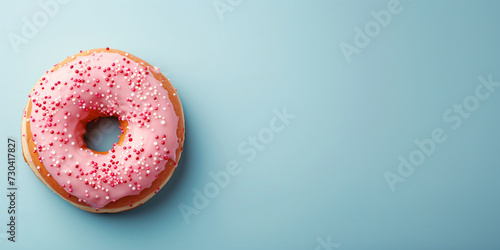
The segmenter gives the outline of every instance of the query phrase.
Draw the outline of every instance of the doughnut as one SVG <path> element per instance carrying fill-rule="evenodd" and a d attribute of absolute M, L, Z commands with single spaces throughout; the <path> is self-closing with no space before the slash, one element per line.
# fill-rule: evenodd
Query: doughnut
<path fill-rule="evenodd" d="M 84 51 L 67 58 L 45 73 L 37 82 L 31 91 L 28 102 L 23 114 L 22 131 L 22 147 L 24 159 L 38 178 L 55 193 L 76 207 L 94 213 L 114 213 L 132 209 L 146 202 L 166 184 L 177 167 L 183 149 L 185 128 L 183 110 L 176 90 L 169 81 L 159 70 L 143 60 L 126 52 L 114 49 L 102 48 Z M 119 121 L 122 134 L 109 151 L 101 152 L 88 148 L 84 139 L 87 124 L 102 117 L 116 117 Z"/>

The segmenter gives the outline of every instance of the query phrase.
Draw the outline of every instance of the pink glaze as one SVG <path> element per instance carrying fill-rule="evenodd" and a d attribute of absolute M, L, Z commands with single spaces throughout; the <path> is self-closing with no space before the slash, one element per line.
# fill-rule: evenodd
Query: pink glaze
<path fill-rule="evenodd" d="M 75 196 L 95 208 L 101 208 L 111 202 L 126 196 L 139 194 L 142 189 L 150 187 L 158 174 L 163 170 L 168 158 L 176 160 L 176 150 L 179 146 L 176 131 L 179 117 L 175 113 L 168 97 L 168 92 L 162 87 L 162 83 L 155 79 L 150 69 L 117 53 L 94 53 L 88 56 L 81 56 L 53 72 L 47 72 L 36 85 L 31 95 L 32 109 L 29 120 L 34 142 L 42 163 L 53 178 L 70 194 Z M 115 116 L 119 119 L 128 121 L 126 139 L 120 147 L 116 145 L 104 155 L 94 153 L 89 149 L 82 149 L 84 145 L 85 122 L 80 121 L 87 118 L 90 110 L 97 110 L 104 116 Z"/>

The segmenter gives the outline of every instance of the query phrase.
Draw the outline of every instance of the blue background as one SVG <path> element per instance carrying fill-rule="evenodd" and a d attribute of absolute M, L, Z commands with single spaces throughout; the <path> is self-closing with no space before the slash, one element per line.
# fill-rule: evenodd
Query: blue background
<path fill-rule="evenodd" d="M 354 45 L 355 27 L 362 29 L 375 18 L 369 12 L 387 10 L 389 0 L 369 1 L 327 0 L 305 1 L 253 1 L 221 0 L 229 10 L 219 15 L 212 1 L 68 1 L 50 16 L 37 1 L 3 1 L 0 18 L 0 73 L 3 89 L 0 93 L 0 189 L 0 249 L 176 249 L 322 249 L 321 242 L 336 243 L 329 248 L 348 249 L 500 249 L 500 213 L 500 87 L 482 102 L 456 130 L 442 118 L 445 113 L 475 93 L 479 75 L 500 82 L 500 1 L 400 1 L 401 13 L 391 15 L 390 23 L 375 36 L 347 61 L 340 47 L 343 42 Z M 159 67 L 177 88 L 185 111 L 187 128 L 185 150 L 178 168 L 164 189 L 143 206 L 120 214 L 93 214 L 77 209 L 55 195 L 39 181 L 22 158 L 20 143 L 21 116 L 31 89 L 39 77 L 54 64 L 79 51 L 107 46 L 127 51 Z M 398 175 L 399 156 L 407 158 L 418 148 L 414 141 L 428 139 L 435 128 L 441 128 L 447 138 L 401 183 L 396 183 L 394 193 L 384 176 L 388 171 Z M 17 165 L 17 243 L 7 241 L 7 137 L 14 137 L 18 142 Z M 242 170 L 201 209 L 186 220 L 178 206 L 182 204 L 193 207 L 194 189 L 203 191 L 205 186 L 213 181 L 209 173 L 223 171 L 229 161 L 237 161 Z M 277 110 L 284 111 L 296 116 L 252 158 L 238 151 L 239 144 L 267 129 Z M 44 22 L 42 11 L 48 21 L 15 49 L 9 39 L 9 34 L 21 35 L 25 17 L 31 23 L 35 16 Z"/>

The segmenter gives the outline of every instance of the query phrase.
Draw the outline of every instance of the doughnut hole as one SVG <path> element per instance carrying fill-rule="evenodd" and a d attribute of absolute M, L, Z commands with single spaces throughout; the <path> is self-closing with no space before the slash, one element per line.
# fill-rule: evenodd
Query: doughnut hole
<path fill-rule="evenodd" d="M 120 122 L 117 117 L 111 116 L 106 117 L 98 117 L 88 121 L 86 125 L 86 131 L 84 135 L 84 140 L 86 147 L 90 149 L 96 153 L 105 153 L 113 148 L 115 144 L 119 145 L 123 142 L 124 138 L 124 133 L 121 132 L 126 130 L 126 122 Z"/>

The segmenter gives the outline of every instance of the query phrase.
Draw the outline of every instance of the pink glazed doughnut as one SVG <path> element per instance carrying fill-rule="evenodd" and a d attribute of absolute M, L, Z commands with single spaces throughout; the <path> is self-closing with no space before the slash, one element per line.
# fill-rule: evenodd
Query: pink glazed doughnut
<path fill-rule="evenodd" d="M 57 64 L 40 78 L 29 95 L 30 99 L 24 111 L 22 127 L 22 145 L 24 158 L 37 177 L 57 194 L 73 205 L 86 211 L 98 213 L 113 213 L 132 209 L 144 203 L 160 190 L 170 178 L 176 168 L 183 148 L 185 127 L 182 106 L 176 91 L 166 77 L 148 63 L 128 53 L 114 49 L 105 48 L 83 51 Z M 84 141 L 87 123 L 101 117 L 117 116 L 123 130 L 119 140 L 110 151 L 100 152 L 88 148 Z"/>

